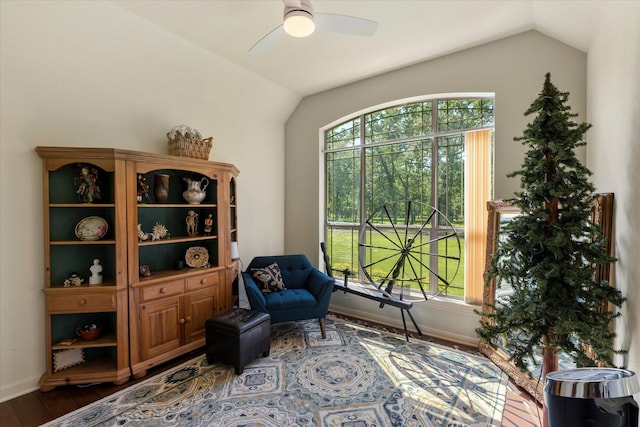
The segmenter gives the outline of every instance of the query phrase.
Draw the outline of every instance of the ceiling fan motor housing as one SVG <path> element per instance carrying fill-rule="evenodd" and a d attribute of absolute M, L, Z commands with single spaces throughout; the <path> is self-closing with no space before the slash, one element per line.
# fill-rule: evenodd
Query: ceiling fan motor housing
<path fill-rule="evenodd" d="M 284 10 L 283 15 L 284 19 L 292 12 L 301 12 L 313 18 L 314 10 L 310 0 L 302 0 L 298 1 L 286 1 Z"/>

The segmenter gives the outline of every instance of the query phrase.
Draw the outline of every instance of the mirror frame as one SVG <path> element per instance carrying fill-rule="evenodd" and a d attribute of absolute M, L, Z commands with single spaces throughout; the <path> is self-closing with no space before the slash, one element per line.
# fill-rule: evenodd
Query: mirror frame
<path fill-rule="evenodd" d="M 487 283 L 487 273 L 491 266 L 491 261 L 498 245 L 498 234 L 501 216 L 507 214 L 516 214 L 520 212 L 519 208 L 503 200 L 492 200 L 487 202 L 488 218 L 485 264 L 485 271 L 483 277 L 485 284 L 483 295 L 483 313 L 488 313 L 491 309 L 487 304 L 495 304 L 496 282 L 494 278 Z M 529 376 L 527 372 L 522 372 L 510 359 L 509 354 L 502 349 L 491 347 L 487 342 L 480 340 L 478 346 L 480 352 L 488 357 L 499 367 L 520 387 L 537 400 L 542 405 L 544 401 L 544 386 L 543 382 Z M 592 221 L 599 225 L 606 240 L 606 252 L 613 256 L 613 207 L 614 197 L 613 193 L 601 193 L 596 195 L 595 206 L 592 216 Z M 595 275 L 595 280 L 607 280 L 611 284 L 611 275 L 613 263 L 598 266 Z"/>

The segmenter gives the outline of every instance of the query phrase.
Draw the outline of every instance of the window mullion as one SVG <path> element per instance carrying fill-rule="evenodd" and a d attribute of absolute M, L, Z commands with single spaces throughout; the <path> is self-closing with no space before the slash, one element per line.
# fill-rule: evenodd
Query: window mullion
<path fill-rule="evenodd" d="M 360 195 L 359 199 L 360 203 L 359 216 L 359 220 L 360 224 L 364 224 L 366 220 L 366 169 L 365 138 L 365 122 L 364 115 L 360 115 L 360 182 L 359 189 Z M 358 264 L 358 280 L 360 283 L 367 281 L 359 262 Z M 358 245 L 358 259 L 365 259 L 366 253 L 366 249 L 360 245 Z M 363 232 L 363 227 L 358 227 L 358 242 L 364 241 L 364 237 L 359 234 Z"/>
<path fill-rule="evenodd" d="M 431 173 L 431 197 L 432 205 L 435 209 L 439 207 L 438 192 L 439 152 L 439 136 L 432 137 L 432 145 L 431 162 L 432 166 Z M 431 257 L 430 262 L 430 284 L 429 288 L 432 293 L 438 293 L 438 279 L 436 275 L 438 268 L 438 262 L 437 257 Z M 436 215 L 432 223 L 432 228 L 430 232 L 431 245 L 430 249 L 432 253 L 438 253 L 438 241 L 437 237 L 438 223 L 438 216 Z M 432 113 L 432 122 L 434 127 L 437 127 L 438 117 L 438 104 L 436 100 L 433 100 Z M 437 135 L 437 128 L 434 133 Z"/>

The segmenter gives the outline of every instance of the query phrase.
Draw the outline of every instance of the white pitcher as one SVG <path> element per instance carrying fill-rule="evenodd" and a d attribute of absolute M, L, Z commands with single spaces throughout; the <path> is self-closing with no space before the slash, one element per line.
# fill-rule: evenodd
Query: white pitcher
<path fill-rule="evenodd" d="M 206 196 L 206 192 L 205 191 L 209 183 L 208 179 L 204 177 L 199 181 L 184 177 L 183 179 L 187 184 L 187 188 L 182 194 L 184 199 L 190 204 L 199 204 L 203 201 Z"/>

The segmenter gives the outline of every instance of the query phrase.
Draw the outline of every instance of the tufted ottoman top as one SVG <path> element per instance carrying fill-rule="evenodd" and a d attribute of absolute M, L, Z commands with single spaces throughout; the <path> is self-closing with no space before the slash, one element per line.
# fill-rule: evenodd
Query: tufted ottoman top
<path fill-rule="evenodd" d="M 234 333 L 240 334 L 266 321 L 270 322 L 270 314 L 241 308 L 236 308 L 227 312 L 208 320 L 207 323 L 219 330 L 223 330 Z"/>

